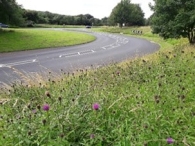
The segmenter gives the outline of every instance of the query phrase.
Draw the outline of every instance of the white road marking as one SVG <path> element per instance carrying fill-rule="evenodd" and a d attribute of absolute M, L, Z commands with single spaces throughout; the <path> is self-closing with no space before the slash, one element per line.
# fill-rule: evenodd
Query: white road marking
<path fill-rule="evenodd" d="M 157 44 L 153 41 L 149 41 L 152 43 Z"/>
<path fill-rule="evenodd" d="M 128 43 L 129 42 L 128 38 L 122 37 L 120 37 L 116 35 L 104 33 L 98 33 L 96 34 L 103 35 L 107 36 L 116 40 L 116 42 L 112 44 L 101 47 L 102 49 L 107 50 L 119 47 L 124 44 Z M 93 50 L 86 50 L 84 51 L 71 53 L 69 54 L 65 54 L 59 55 L 59 58 L 64 57 L 70 57 L 82 55 L 93 53 L 97 52 Z"/>
<path fill-rule="evenodd" d="M 120 45 L 121 44 L 117 44 L 113 45 L 113 47 L 119 47 Z"/>
<path fill-rule="evenodd" d="M 4 64 L 0 64 L 0 68 L 4 67 Z"/>
<path fill-rule="evenodd" d="M 92 50 L 87 50 L 80 52 L 76 52 L 72 53 L 59 55 L 59 58 L 64 57 L 70 57 L 82 55 L 87 54 L 93 53 L 96 51 Z"/>
<path fill-rule="evenodd" d="M 16 62 L 4 64 L 0 64 L 1 69 L 3 67 L 5 67 L 16 66 L 26 64 L 28 64 L 33 63 L 38 61 L 35 59 L 32 60 L 28 60 Z"/>
<path fill-rule="evenodd" d="M 92 50 L 88 50 L 80 52 L 80 54 L 87 54 L 92 53 Z"/>
<path fill-rule="evenodd" d="M 59 58 L 63 57 L 67 57 L 76 56 L 78 55 L 78 52 L 73 52 L 75 53 L 64 54 L 60 55 Z"/>

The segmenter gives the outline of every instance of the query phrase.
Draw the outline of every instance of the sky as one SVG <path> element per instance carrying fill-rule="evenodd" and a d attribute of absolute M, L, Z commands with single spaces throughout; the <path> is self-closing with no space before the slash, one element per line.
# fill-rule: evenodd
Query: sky
<path fill-rule="evenodd" d="M 54 13 L 66 15 L 70 15 L 72 16 L 82 14 L 90 14 L 96 18 L 98 18 L 100 19 L 104 17 L 109 17 L 110 13 L 111 15 L 112 9 L 122 0 L 16 0 L 16 2 L 24 8 L 24 9 L 42 11 L 48 11 Z M 140 5 L 142 9 L 145 14 L 145 18 L 148 18 L 152 13 L 148 5 L 149 2 L 153 2 L 153 0 L 131 0 L 131 3 L 141 4 Z"/>

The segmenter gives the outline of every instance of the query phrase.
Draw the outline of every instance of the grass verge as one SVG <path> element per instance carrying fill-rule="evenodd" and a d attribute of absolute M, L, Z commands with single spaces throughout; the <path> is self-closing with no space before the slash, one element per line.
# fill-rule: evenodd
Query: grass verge
<path fill-rule="evenodd" d="M 139 59 L 128 62 L 123 66 L 116 64 L 92 71 L 84 70 L 80 70 L 75 74 L 68 74 L 59 80 L 51 77 L 47 83 L 39 82 L 39 86 L 25 86 L 13 85 L 13 89 L 9 90 L 4 94 L 1 94 L 1 99 L 0 114 L 0 145 L 25 145 L 84 145 L 127 146 L 134 145 L 138 146 L 145 145 L 149 146 L 166 145 L 170 143 L 174 145 L 195 145 L 195 87 L 195 72 L 194 68 L 195 64 L 195 51 L 193 46 L 184 46 L 170 51 L 156 53 L 157 60 L 149 60 Z M 52 76 L 49 72 L 47 76 Z"/>
<path fill-rule="evenodd" d="M 83 26 L 81 25 L 58 25 L 44 24 L 35 24 L 34 27 L 47 28 L 85 28 L 84 24 Z"/>
<path fill-rule="evenodd" d="M 195 51 L 194 46 L 178 46 L 173 49 L 166 49 L 166 51 L 161 51 L 155 54 L 150 58 L 145 57 L 119 64 L 115 64 L 91 71 L 87 70 L 80 70 L 72 74 L 67 74 L 62 71 L 63 77 L 56 80 L 50 72 L 46 75 L 50 77 L 47 82 L 38 81 L 38 86 L 26 85 L 28 86 L 13 85 L 11 89 L 0 95 L 1 100 L 0 113 L 0 145 L 50 145 L 54 146 L 63 145 L 82 145 L 89 146 L 93 145 L 114 146 L 152 146 L 173 144 L 174 145 L 195 145 L 195 87 L 195 68 Z"/>
<path fill-rule="evenodd" d="M 25 50 L 38 49 L 42 48 L 59 47 L 68 46 L 73 45 L 86 43 L 95 40 L 95 37 L 87 34 L 84 34 L 75 32 L 57 31 L 50 30 L 32 29 L 9 29 L 11 30 L 6 30 L 0 31 L 0 52 L 8 52 Z"/>
<path fill-rule="evenodd" d="M 156 34 L 152 34 L 151 29 L 150 27 L 125 27 L 121 28 L 117 27 L 100 27 L 98 28 L 93 28 L 93 30 L 98 31 L 113 33 L 121 33 L 127 35 L 129 35 L 135 37 L 144 38 L 151 41 L 158 43 L 160 45 L 161 49 L 160 51 L 163 51 L 167 49 L 167 50 L 172 49 L 177 45 L 183 45 L 188 43 L 188 40 L 183 38 L 181 39 L 170 39 L 164 40 L 161 38 Z M 133 32 L 133 30 L 137 30 L 142 31 L 142 34 L 137 34 Z"/>

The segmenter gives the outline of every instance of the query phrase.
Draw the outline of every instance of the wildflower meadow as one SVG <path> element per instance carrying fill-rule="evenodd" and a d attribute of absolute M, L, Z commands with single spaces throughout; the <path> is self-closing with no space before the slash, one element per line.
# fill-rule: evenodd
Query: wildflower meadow
<path fill-rule="evenodd" d="M 41 82 L 34 86 L 13 84 L 11 89 L 4 89 L 2 96 L 4 100 L 1 101 L 0 112 L 0 145 L 9 146 L 78 146 L 76 145 L 91 146 L 99 145 L 108 146 L 150 146 L 169 145 L 190 146 L 195 145 L 195 76 L 195 51 L 193 46 L 179 46 L 174 49 L 154 54 L 152 59 L 142 58 L 91 70 L 84 69 L 71 73 L 66 73 L 62 71 L 62 77 L 59 81 L 51 78 L 46 82 Z"/>

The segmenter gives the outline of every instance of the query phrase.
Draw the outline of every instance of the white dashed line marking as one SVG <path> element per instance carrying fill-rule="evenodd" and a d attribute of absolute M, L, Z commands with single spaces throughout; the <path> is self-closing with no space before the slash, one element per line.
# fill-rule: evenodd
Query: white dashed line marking
<path fill-rule="evenodd" d="M 150 41 L 150 42 L 155 44 L 155 42 L 154 41 Z"/>
<path fill-rule="evenodd" d="M 33 63 L 38 61 L 35 59 L 32 60 L 28 60 L 16 62 L 4 64 L 0 64 L 1 69 L 3 67 L 5 67 L 16 66 L 26 64 L 28 64 Z"/>
<path fill-rule="evenodd" d="M 96 51 L 93 50 L 87 50 L 80 52 L 76 52 L 72 53 L 59 55 L 59 58 L 66 57 L 70 57 L 82 55 L 93 53 Z"/>
<path fill-rule="evenodd" d="M 75 53 L 63 54 L 59 56 L 59 58 L 63 57 L 67 57 L 76 56 L 78 55 L 78 52 Z"/>
<path fill-rule="evenodd" d="M 124 37 L 120 37 L 115 35 L 103 33 L 98 33 L 99 35 L 103 35 L 107 36 L 116 40 L 115 43 L 101 47 L 102 49 L 107 50 L 113 49 L 119 47 L 124 44 L 126 44 L 130 41 L 128 39 Z M 97 52 L 93 50 L 86 50 L 84 51 L 71 53 L 69 54 L 65 54 L 59 55 L 59 58 L 66 57 L 70 57 L 83 55 Z"/>
<path fill-rule="evenodd" d="M 5 65 L 4 64 L 0 64 L 0 68 L 5 67 Z"/>

